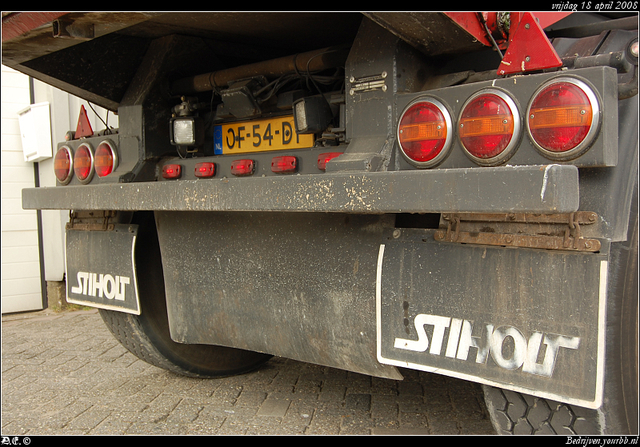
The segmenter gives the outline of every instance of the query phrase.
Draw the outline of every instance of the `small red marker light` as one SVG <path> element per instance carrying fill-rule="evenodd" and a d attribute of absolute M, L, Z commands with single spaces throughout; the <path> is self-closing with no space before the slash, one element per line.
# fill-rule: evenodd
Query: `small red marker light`
<path fill-rule="evenodd" d="M 231 173 L 236 176 L 241 176 L 252 175 L 255 170 L 255 164 L 253 160 L 249 159 L 241 159 L 239 160 L 234 160 L 231 165 Z"/>
<path fill-rule="evenodd" d="M 291 173 L 296 172 L 297 168 L 297 160 L 295 156 L 281 156 L 279 157 L 275 157 L 272 159 L 271 168 L 272 172 L 277 173 Z"/>
<path fill-rule="evenodd" d="M 181 175 L 181 165 L 177 164 L 169 164 L 163 166 L 162 176 L 166 179 L 172 179 L 179 178 Z"/>
<path fill-rule="evenodd" d="M 343 154 L 340 152 L 331 152 L 329 153 L 323 153 L 318 156 L 318 162 L 317 160 L 318 169 L 325 171 L 327 162 L 334 158 L 338 157 L 339 156 Z"/>
<path fill-rule="evenodd" d="M 209 162 L 203 162 L 195 164 L 195 176 L 199 178 L 207 178 L 215 176 L 215 163 Z"/>

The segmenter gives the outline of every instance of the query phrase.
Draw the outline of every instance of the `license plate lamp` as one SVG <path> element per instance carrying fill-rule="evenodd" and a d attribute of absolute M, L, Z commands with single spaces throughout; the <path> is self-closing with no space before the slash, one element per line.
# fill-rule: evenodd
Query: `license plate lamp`
<path fill-rule="evenodd" d="M 321 95 L 306 97 L 297 100 L 293 105 L 294 115 L 294 119 L 296 130 L 299 134 L 303 134 L 316 133 L 324 131 L 330 123 L 333 117 L 331 109 L 325 97 Z"/>
<path fill-rule="evenodd" d="M 171 119 L 170 134 L 172 145 L 193 147 L 202 145 L 204 140 L 204 128 L 200 119 L 196 117 L 177 117 Z"/>

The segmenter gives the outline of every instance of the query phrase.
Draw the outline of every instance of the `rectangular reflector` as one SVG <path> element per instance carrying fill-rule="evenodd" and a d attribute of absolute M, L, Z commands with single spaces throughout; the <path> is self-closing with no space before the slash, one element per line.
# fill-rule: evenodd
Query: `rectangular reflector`
<path fill-rule="evenodd" d="M 181 175 L 181 165 L 177 164 L 169 164 L 164 166 L 163 167 L 162 176 L 166 179 L 172 179 L 179 178 Z"/>
<path fill-rule="evenodd" d="M 272 172 L 277 173 L 289 173 L 296 172 L 297 168 L 297 158 L 294 156 L 283 156 L 279 157 L 273 157 L 271 167 Z"/>
<path fill-rule="evenodd" d="M 318 156 L 318 169 L 322 170 L 326 170 L 326 165 L 328 161 L 341 155 L 343 154 L 340 152 L 331 152 L 329 153 L 323 153 Z"/>
<path fill-rule="evenodd" d="M 204 178 L 213 177 L 215 174 L 215 163 L 209 162 L 203 162 L 195 164 L 195 176 L 199 178 Z"/>
<path fill-rule="evenodd" d="M 255 164 L 253 160 L 249 159 L 242 159 L 238 160 L 234 160 L 231 165 L 231 172 L 233 175 L 240 176 L 249 175 L 253 174 L 255 168 Z"/>

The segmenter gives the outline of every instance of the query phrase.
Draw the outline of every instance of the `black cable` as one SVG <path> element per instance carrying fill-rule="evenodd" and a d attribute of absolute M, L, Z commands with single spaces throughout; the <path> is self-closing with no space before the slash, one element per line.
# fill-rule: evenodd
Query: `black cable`
<path fill-rule="evenodd" d="M 476 13 L 477 16 L 479 20 L 482 24 L 486 33 L 487 36 L 491 42 L 494 48 L 498 53 L 501 59 L 503 59 L 503 55 L 499 47 L 491 34 L 491 33 L 485 20 L 481 13 Z"/>
<path fill-rule="evenodd" d="M 87 101 L 88 106 L 90 107 L 93 112 L 100 120 L 105 126 L 106 130 L 110 130 L 108 125 L 96 111 L 90 102 Z M 107 111 L 107 115 L 109 113 L 108 109 Z"/>

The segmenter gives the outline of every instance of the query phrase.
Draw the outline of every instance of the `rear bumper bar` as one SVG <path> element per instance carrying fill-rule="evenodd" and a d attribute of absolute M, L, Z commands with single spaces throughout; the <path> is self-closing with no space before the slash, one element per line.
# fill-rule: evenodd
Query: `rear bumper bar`
<path fill-rule="evenodd" d="M 578 168 L 567 165 L 545 165 L 541 166 L 511 166 L 488 168 L 329 174 L 320 175 L 173 181 L 33 188 L 23 190 L 22 203 L 24 209 L 120 210 L 213 211 L 267 211 L 383 213 L 476 212 L 506 212 L 567 213 L 577 211 L 579 204 Z"/>

